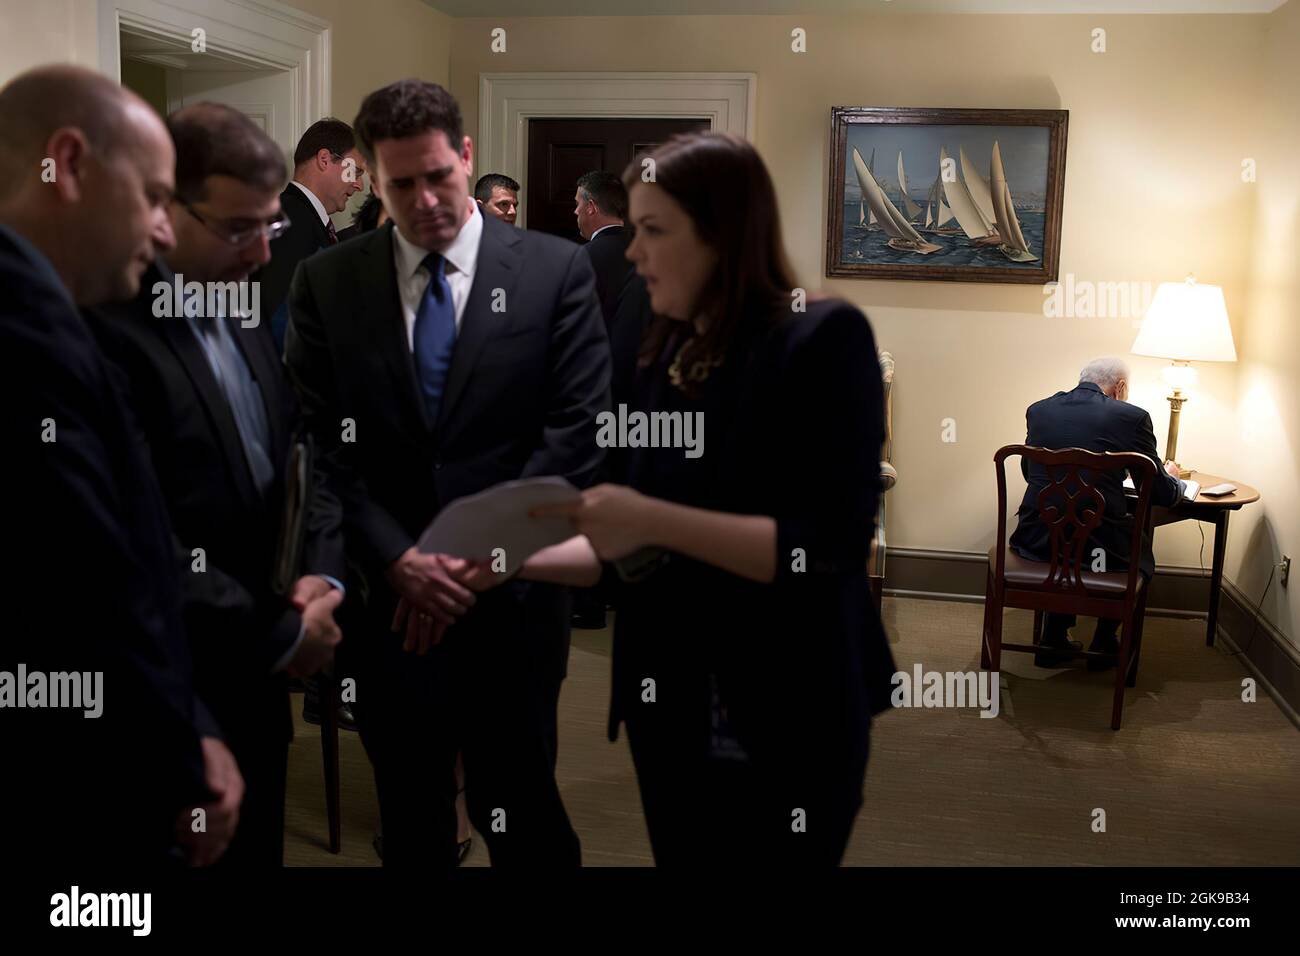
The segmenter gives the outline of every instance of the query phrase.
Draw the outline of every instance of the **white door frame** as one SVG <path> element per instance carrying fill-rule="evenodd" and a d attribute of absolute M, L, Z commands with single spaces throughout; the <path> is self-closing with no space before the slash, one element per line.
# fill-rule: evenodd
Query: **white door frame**
<path fill-rule="evenodd" d="M 480 74 L 478 139 L 476 145 L 476 175 L 494 171 L 511 176 L 526 188 L 528 120 L 535 117 L 584 118 L 677 117 L 709 119 L 711 129 L 732 132 L 752 140 L 754 133 L 757 75 L 753 73 L 584 72 L 505 72 Z M 519 209 L 519 226 L 526 226 L 525 206 Z"/>
<path fill-rule="evenodd" d="M 292 91 L 290 124 L 295 140 L 315 121 L 329 115 L 331 95 L 330 69 L 331 29 L 330 22 L 272 0 L 98 0 L 99 70 L 120 83 L 120 30 L 192 45 L 195 29 L 203 29 L 208 53 L 260 68 L 289 71 Z"/>

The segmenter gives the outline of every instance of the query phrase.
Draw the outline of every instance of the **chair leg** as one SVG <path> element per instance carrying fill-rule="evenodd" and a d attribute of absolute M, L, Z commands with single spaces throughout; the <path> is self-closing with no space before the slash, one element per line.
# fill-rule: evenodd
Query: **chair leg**
<path fill-rule="evenodd" d="M 991 613 L 993 598 L 993 584 L 991 571 L 986 578 L 986 588 L 984 604 L 984 614 L 982 627 L 980 651 L 980 664 L 982 670 L 990 670 L 989 642 Z"/>
<path fill-rule="evenodd" d="M 989 611 L 988 644 L 989 650 L 988 654 L 989 662 L 986 669 L 995 672 L 1000 672 L 1001 645 L 1004 611 L 1001 593 L 995 590 L 990 605 Z"/>
<path fill-rule="evenodd" d="M 1132 651 L 1133 633 L 1132 623 L 1135 617 L 1135 608 L 1126 615 L 1121 623 L 1122 628 L 1117 657 L 1115 679 L 1115 686 L 1111 722 L 1112 730 L 1118 731 L 1121 726 L 1123 704 L 1127 680 L 1128 666 Z"/>
<path fill-rule="evenodd" d="M 1040 610 L 1036 610 L 1034 614 L 1032 641 L 1033 645 L 1040 645 L 1042 636 L 1044 620 L 1044 612 Z"/>
<path fill-rule="evenodd" d="M 1147 590 L 1143 587 L 1134 615 L 1133 627 L 1132 662 L 1127 679 L 1126 686 L 1135 688 L 1141 654 Z"/>
<path fill-rule="evenodd" d="M 321 673 L 320 677 L 322 718 L 321 725 L 321 742 L 326 794 L 330 852 L 337 855 L 341 850 L 340 777 L 338 716 L 339 696 L 338 685 L 332 674 Z"/>

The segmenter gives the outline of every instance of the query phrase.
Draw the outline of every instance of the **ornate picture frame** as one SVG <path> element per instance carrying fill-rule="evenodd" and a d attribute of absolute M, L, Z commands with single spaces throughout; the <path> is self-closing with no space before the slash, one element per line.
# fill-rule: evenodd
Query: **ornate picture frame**
<path fill-rule="evenodd" d="M 826 276 L 834 277 L 886 278 L 976 282 L 1047 283 L 1058 279 L 1068 110 L 833 107 L 831 113 L 830 187 L 827 221 Z"/>

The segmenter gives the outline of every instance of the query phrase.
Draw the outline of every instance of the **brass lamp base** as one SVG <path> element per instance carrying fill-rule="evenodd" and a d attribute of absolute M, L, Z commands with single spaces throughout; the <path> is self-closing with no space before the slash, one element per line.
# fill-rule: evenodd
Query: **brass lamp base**
<path fill-rule="evenodd" d="M 1173 395 L 1166 397 L 1171 406 L 1165 461 L 1177 464 L 1180 478 L 1187 479 L 1192 475 L 1193 469 L 1187 468 L 1176 462 L 1176 455 L 1181 407 L 1187 400 L 1179 388 L 1174 388 Z"/>

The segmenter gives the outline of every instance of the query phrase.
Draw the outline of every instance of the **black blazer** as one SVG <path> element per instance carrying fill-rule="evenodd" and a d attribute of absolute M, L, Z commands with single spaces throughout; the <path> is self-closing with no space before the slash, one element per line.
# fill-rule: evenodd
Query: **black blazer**
<path fill-rule="evenodd" d="M 608 332 L 611 328 L 619 295 L 634 273 L 634 267 L 625 255 L 630 239 L 629 230 L 619 224 L 602 230 L 582 247 L 590 259 L 596 278 L 596 290 Z"/>
<path fill-rule="evenodd" d="M 575 244 L 541 233 L 519 230 L 482 214 L 483 227 L 474 280 L 461 322 L 437 421 L 427 421 L 396 285 L 392 223 L 310 258 L 298 272 L 291 291 L 286 363 L 308 419 L 343 491 L 349 551 L 365 572 L 373 625 L 387 629 L 396 601 L 382 570 L 413 544 L 441 507 L 457 498 L 521 477 L 560 475 L 581 486 L 590 482 L 601 460 L 594 419 L 608 404 L 610 359 L 590 266 Z M 515 581 L 482 595 L 459 629 L 500 602 L 536 602 L 533 624 L 553 636 L 551 662 L 562 668 L 567 652 L 567 625 L 560 588 Z M 355 441 L 343 441 L 343 420 L 354 422 Z M 497 289 L 504 295 L 505 312 L 492 311 Z"/>
<path fill-rule="evenodd" d="M 273 666 L 295 645 L 302 621 L 285 597 L 273 593 L 272 582 L 285 500 L 285 475 L 294 439 L 305 435 L 297 402 L 265 324 L 245 329 L 237 318 L 225 320 L 255 380 L 267 416 L 274 480 L 264 498 L 253 484 L 231 408 L 187 319 L 154 317 L 154 282 L 172 283 L 170 270 L 156 265 L 144 275 L 140 294 L 132 301 L 94 309 L 90 320 L 104 351 L 129 374 L 132 402 L 142 424 L 172 522 L 185 592 L 185 614 L 201 695 L 227 729 L 251 717 L 248 694 L 266 691 Z M 316 475 L 301 573 L 327 574 L 341 581 L 345 578 L 341 507 L 322 474 Z M 193 548 L 205 549 L 206 572 L 191 571 Z M 291 724 L 281 726 L 287 737 Z"/>
<path fill-rule="evenodd" d="M 1085 382 L 1068 392 L 1060 392 L 1027 408 L 1027 445 L 1054 449 L 1077 448 L 1099 452 L 1137 452 L 1149 456 L 1156 465 L 1156 480 L 1151 499 L 1153 505 L 1169 506 L 1179 501 L 1183 483 L 1166 472 L 1157 450 L 1151 417 L 1143 408 L 1107 397 L 1098 385 Z M 1102 524 L 1091 535 L 1090 542 L 1106 551 L 1109 570 L 1127 569 L 1131 529 L 1120 471 L 1091 474 L 1106 503 Z M 1048 530 L 1039 519 L 1037 504 L 1039 492 L 1051 481 L 1045 468 L 1022 461 L 1022 468 L 1029 483 L 1017 514 L 1017 524 L 1009 543 L 1021 555 L 1032 560 L 1050 561 L 1050 542 Z M 1154 558 L 1148 541 L 1139 566 L 1148 578 L 1154 573 Z"/>
<path fill-rule="evenodd" d="M 629 240 L 629 230 L 620 225 L 602 231 L 582 247 L 590 259 L 596 276 L 597 291 L 610 343 L 612 361 L 611 402 L 613 409 L 629 401 L 641 340 L 652 319 L 649 296 L 643 279 L 636 275 L 634 268 L 625 255 Z M 625 449 L 608 449 L 603 479 L 619 482 L 623 480 L 626 456 Z"/>
<path fill-rule="evenodd" d="M 270 326 L 277 342 L 283 343 L 285 317 L 283 313 L 277 318 L 276 314 L 287 299 L 293 274 L 299 263 L 316 252 L 333 244 L 315 209 L 299 187 L 290 182 L 280 194 L 281 208 L 291 221 L 290 228 L 270 244 L 271 260 L 251 278 L 260 281 L 260 306 L 262 319 Z"/>
<path fill-rule="evenodd" d="M 0 443 L 7 454 L 0 476 L 6 567 L 1 576 L 5 622 L 0 638 L 0 671 L 103 672 L 101 717 L 86 720 L 80 710 L 6 709 L 1 717 L 0 759 L 16 776 L 0 790 L 0 811 L 7 854 L 50 861 L 162 862 L 180 807 L 207 800 L 198 736 L 219 731 L 194 695 L 168 517 L 133 418 L 115 385 L 119 373 L 101 355 L 90 332 L 48 261 L 8 229 L 0 231 L 0 408 Z"/>
<path fill-rule="evenodd" d="M 672 338 L 658 361 L 637 373 L 636 409 L 703 413 L 705 436 L 703 455 L 688 461 L 681 449 L 639 448 L 631 450 L 630 484 L 643 493 L 710 510 L 772 516 L 776 522 L 776 579 L 771 585 L 753 582 L 675 554 L 643 581 L 619 588 L 609 737 L 623 720 L 641 720 L 642 740 L 678 754 L 707 740 L 711 673 L 742 746 L 778 764 L 826 768 L 852 755 L 865 760 L 871 715 L 889 708 L 894 663 L 868 587 L 866 568 L 879 494 L 879 455 L 884 435 L 883 396 L 872 329 L 860 311 L 840 300 L 810 302 L 806 314 L 785 312 L 769 331 L 734 341 L 723 365 L 712 371 L 698 401 L 683 397 L 665 374 L 680 341 Z M 659 697 L 652 707 L 642 702 L 643 679 L 656 678 Z"/>

